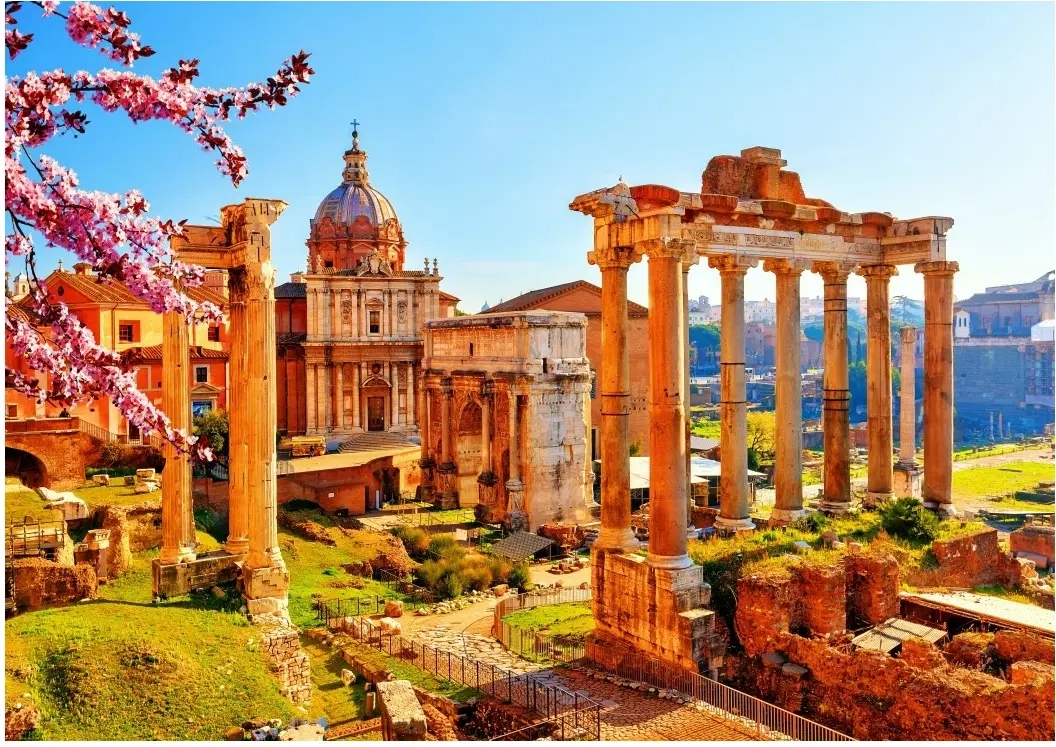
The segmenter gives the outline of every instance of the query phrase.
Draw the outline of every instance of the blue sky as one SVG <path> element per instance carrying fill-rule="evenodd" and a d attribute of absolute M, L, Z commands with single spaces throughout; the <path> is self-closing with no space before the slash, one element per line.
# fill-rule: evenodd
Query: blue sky
<path fill-rule="evenodd" d="M 207 224 L 221 206 L 249 196 L 282 198 L 291 205 L 273 230 L 279 282 L 304 266 L 309 219 L 324 196 L 338 184 L 352 119 L 357 117 L 373 185 L 392 200 L 410 243 L 407 265 L 417 269 L 423 256 L 438 257 L 444 289 L 462 298 L 467 312 L 538 287 L 601 275 L 586 263 L 592 222 L 566 206 L 578 194 L 624 180 L 696 190 L 708 158 L 756 145 L 781 148 L 791 170 L 799 171 L 806 192 L 848 211 L 883 210 L 902 218 L 946 214 L 957 221 L 948 238 L 948 257 L 960 262 L 955 291 L 960 298 L 994 284 L 1032 280 L 1054 266 L 1054 9 L 1052 3 L 788 3 L 380 4 L 328 3 L 119 3 L 157 54 L 134 69 L 155 76 L 181 58 L 199 57 L 203 84 L 222 86 L 263 79 L 299 48 L 313 53 L 314 80 L 287 107 L 254 115 L 228 129 L 249 157 L 250 175 L 237 191 L 214 170 L 213 159 L 176 128 L 158 123 L 133 125 L 122 115 L 108 115 L 89 105 L 89 134 L 54 144 L 45 151 L 79 172 L 84 188 L 116 191 L 138 186 L 160 216 Z M 35 43 L 7 69 L 8 74 L 59 67 L 98 70 L 107 60 L 71 44 L 50 21 L 25 25 L 38 33 Z M 701 266 L 691 273 L 690 294 L 719 297 L 718 273 Z M 774 277 L 756 268 L 746 278 L 748 298 L 774 297 Z M 892 294 L 922 295 L 922 281 L 906 266 L 892 284 Z M 647 301 L 645 262 L 632 269 L 628 290 L 633 301 Z M 806 274 L 802 293 L 820 295 L 820 278 Z M 864 295 L 864 280 L 851 278 L 850 295 Z M 49 270 L 57 257 L 44 255 L 40 265 Z M 26 6 L 20 16 L 28 21 L 38 10 Z"/>

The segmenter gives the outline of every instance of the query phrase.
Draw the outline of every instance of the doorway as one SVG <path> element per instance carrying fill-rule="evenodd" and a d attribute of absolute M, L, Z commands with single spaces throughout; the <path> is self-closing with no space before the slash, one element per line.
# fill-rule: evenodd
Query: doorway
<path fill-rule="evenodd" d="M 385 419 L 384 415 L 385 409 L 385 397 L 367 397 L 367 417 L 368 431 L 385 431 Z"/>

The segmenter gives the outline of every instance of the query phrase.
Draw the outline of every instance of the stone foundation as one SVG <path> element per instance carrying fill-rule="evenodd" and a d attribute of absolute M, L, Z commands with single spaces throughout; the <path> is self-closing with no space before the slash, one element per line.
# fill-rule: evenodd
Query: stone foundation
<path fill-rule="evenodd" d="M 997 584 L 1008 587 L 1018 586 L 1026 571 L 1020 563 L 1000 547 L 997 530 L 988 528 L 971 534 L 947 540 L 936 540 L 930 546 L 938 562 L 938 568 L 930 570 L 914 570 L 908 575 L 907 582 L 915 587 L 932 587 L 943 586 L 959 588 L 971 588 L 978 585 Z"/>
<path fill-rule="evenodd" d="M 1053 568 L 1056 555 L 1056 528 L 1049 526 L 1044 526 L 1028 524 L 1017 530 L 1012 532 L 1010 536 L 1010 547 L 1013 557 L 1033 560 L 1037 569 L 1042 570 L 1048 570 Z"/>
<path fill-rule="evenodd" d="M 714 633 L 714 612 L 702 608 L 710 602 L 711 588 L 703 582 L 701 567 L 697 566 L 677 570 L 657 569 L 649 565 L 644 557 L 595 550 L 592 559 L 592 582 L 594 591 L 595 641 L 601 645 L 631 647 L 645 656 L 654 656 L 693 670 L 712 669 L 720 665 L 723 649 Z"/>
<path fill-rule="evenodd" d="M 244 554 L 231 554 L 221 550 L 198 556 L 195 560 L 173 564 L 162 564 L 159 559 L 153 559 L 152 564 L 153 594 L 156 598 L 169 598 L 185 594 L 193 590 L 207 588 L 220 584 L 235 581 L 242 576 L 242 565 L 245 559 Z"/>
<path fill-rule="evenodd" d="M 921 499 L 921 482 L 923 471 L 918 465 L 908 465 L 898 462 L 893 469 L 893 491 L 895 498 L 908 497 Z"/>
<path fill-rule="evenodd" d="M 879 624 L 890 618 L 900 616 L 899 594 L 901 586 L 900 568 L 894 555 L 880 555 L 860 554 L 845 556 L 844 561 L 846 576 L 846 606 L 848 621 L 855 627 Z"/>
<path fill-rule="evenodd" d="M 251 617 L 258 615 L 273 615 L 281 619 L 288 619 L 288 603 L 289 573 L 280 558 L 277 565 L 254 569 L 243 567 L 243 581 L 248 613 Z"/>
<path fill-rule="evenodd" d="M 22 612 L 69 604 L 86 599 L 94 599 L 97 594 L 98 583 L 95 570 L 88 564 L 66 565 L 38 558 L 26 558 L 13 561 L 8 568 L 13 584 L 13 597 L 17 612 Z"/>
<path fill-rule="evenodd" d="M 281 694 L 296 704 L 308 704 L 311 698 L 310 662 L 306 653 L 300 648 L 298 628 L 275 626 L 265 629 L 262 633 L 261 643 L 272 664 L 272 670 L 279 680 Z"/>

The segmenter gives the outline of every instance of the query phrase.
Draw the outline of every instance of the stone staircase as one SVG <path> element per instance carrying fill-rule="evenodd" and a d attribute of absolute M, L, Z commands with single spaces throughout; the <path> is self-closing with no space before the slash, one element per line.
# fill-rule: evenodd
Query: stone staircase
<path fill-rule="evenodd" d="M 597 539 L 598 538 L 599 530 L 595 528 L 583 530 L 584 538 L 583 547 L 588 550 L 590 550 L 592 546 Z"/>
<path fill-rule="evenodd" d="M 383 432 L 367 432 L 350 437 L 339 445 L 339 451 L 343 453 L 388 449 L 407 446 L 415 446 L 420 444 L 416 437 L 412 437 L 397 433 Z"/>

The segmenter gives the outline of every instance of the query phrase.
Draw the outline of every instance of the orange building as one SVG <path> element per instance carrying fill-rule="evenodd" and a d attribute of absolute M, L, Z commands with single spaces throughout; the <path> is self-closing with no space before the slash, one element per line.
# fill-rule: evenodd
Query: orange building
<path fill-rule="evenodd" d="M 138 387 L 158 406 L 161 402 L 161 363 L 162 317 L 120 283 L 110 279 L 101 279 L 94 274 L 87 263 L 77 263 L 72 273 L 65 270 L 61 267 L 42 281 L 52 302 L 64 302 L 81 323 L 90 330 L 99 344 L 121 353 L 129 352 L 136 369 Z M 191 363 L 190 377 L 192 406 L 196 413 L 225 407 L 227 383 L 227 331 L 225 323 L 195 325 L 190 329 Z M 136 443 L 141 437 L 139 433 L 108 400 L 100 399 L 69 408 L 69 414 Z M 11 419 L 58 417 L 62 408 L 48 403 L 40 404 L 10 388 L 5 388 L 5 417 Z M 8 344 L 4 345 L 6 366 L 35 378 L 40 374 L 29 369 Z M 226 302 L 224 296 L 205 286 L 188 292 L 197 301 L 209 301 L 223 307 Z M 38 321 L 21 299 L 12 307 L 28 319 Z"/>
<path fill-rule="evenodd" d="M 589 442 L 590 459 L 600 458 L 600 400 L 596 395 L 601 373 L 601 287 L 586 281 L 581 280 L 528 292 L 487 309 L 486 313 L 540 310 L 580 312 L 587 316 L 586 351 L 595 378 L 591 393 L 591 430 Z M 648 456 L 649 426 L 648 308 L 628 300 L 628 345 L 630 360 L 631 392 L 628 442 L 633 446 L 637 444 L 637 455 Z"/>

